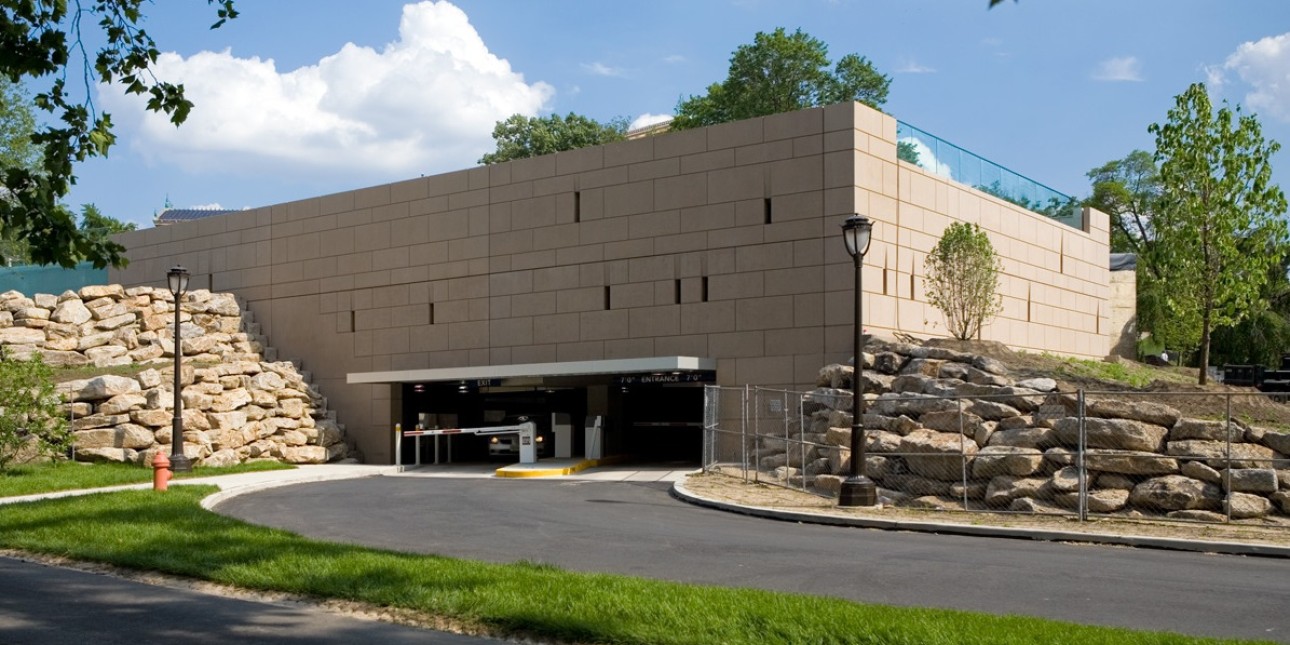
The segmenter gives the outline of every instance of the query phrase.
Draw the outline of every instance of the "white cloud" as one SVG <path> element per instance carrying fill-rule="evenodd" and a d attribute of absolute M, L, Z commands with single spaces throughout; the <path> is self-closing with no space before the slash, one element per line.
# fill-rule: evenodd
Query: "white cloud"
<path fill-rule="evenodd" d="M 350 43 L 312 65 L 280 72 L 272 59 L 234 57 L 230 51 L 197 53 L 187 58 L 164 52 L 154 65 L 156 77 L 185 85 L 187 97 L 196 104 L 186 123 L 177 129 L 163 116 L 143 110 L 143 100 L 113 91 L 100 92 L 119 123 L 131 123 L 140 130 L 134 145 L 154 160 L 194 169 L 215 168 L 316 176 L 319 172 L 359 178 L 401 178 L 473 165 L 480 154 L 492 148 L 491 132 L 495 122 L 516 113 L 534 115 L 547 106 L 555 90 L 544 82 L 530 84 L 505 61 L 491 54 L 463 11 L 446 1 L 408 4 L 402 10 L 398 39 L 379 50 Z"/>
<path fill-rule="evenodd" d="M 1251 91 L 1246 94 L 1244 104 L 1251 109 L 1284 121 L 1290 121 L 1290 31 L 1277 36 L 1266 37 L 1254 42 L 1243 42 L 1223 65 L 1224 69 L 1234 71 L 1243 81 L 1251 86 Z"/>
<path fill-rule="evenodd" d="M 666 63 L 673 64 L 684 62 L 687 60 L 684 56 L 677 54 L 667 56 L 662 60 Z"/>
<path fill-rule="evenodd" d="M 669 121 L 673 118 L 672 115 L 644 113 L 632 120 L 628 127 L 629 131 Z"/>
<path fill-rule="evenodd" d="M 920 74 L 935 73 L 936 69 L 925 66 L 911 59 L 902 66 L 894 71 L 897 73 L 904 74 Z"/>
<path fill-rule="evenodd" d="M 1138 82 L 1143 80 L 1141 73 L 1141 63 L 1136 57 L 1128 56 L 1126 57 L 1114 57 L 1101 61 L 1092 75 L 1093 80 L 1116 82 Z"/>
<path fill-rule="evenodd" d="M 620 68 L 611 67 L 599 62 L 583 63 L 581 66 L 584 70 L 593 75 L 611 77 L 618 77 L 623 76 L 623 70 Z"/>
<path fill-rule="evenodd" d="M 947 164 L 938 160 L 933 153 L 931 148 L 918 138 L 912 136 L 899 139 L 897 143 L 906 144 L 904 143 L 912 144 L 917 154 L 918 161 L 918 165 L 936 175 L 947 178 L 953 178 L 953 169 Z"/>

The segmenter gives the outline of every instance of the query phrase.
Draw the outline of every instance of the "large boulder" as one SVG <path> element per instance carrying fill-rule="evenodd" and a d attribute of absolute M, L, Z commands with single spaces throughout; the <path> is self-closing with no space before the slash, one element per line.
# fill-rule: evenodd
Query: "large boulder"
<path fill-rule="evenodd" d="M 1135 420 L 1112 418 L 1084 418 L 1085 447 L 1150 452 L 1161 452 L 1168 432 L 1167 428 Z M 1067 417 L 1057 421 L 1054 428 L 1057 437 L 1065 445 L 1075 447 L 1079 445 L 1079 436 L 1080 419 L 1076 417 Z"/>
<path fill-rule="evenodd" d="M 1269 468 L 1235 468 L 1227 471 L 1230 490 L 1238 492 L 1267 494 L 1276 493 L 1279 487 L 1276 470 Z"/>
<path fill-rule="evenodd" d="M 131 378 L 113 375 L 104 375 L 81 381 L 70 382 L 79 385 L 70 391 L 74 401 L 89 401 L 93 402 L 105 400 L 123 394 L 141 391 L 139 383 Z"/>
<path fill-rule="evenodd" d="M 1223 497 L 1221 489 L 1216 485 L 1179 475 L 1168 475 L 1149 479 L 1135 486 L 1129 497 L 1130 503 L 1141 510 L 1155 512 L 1198 509 L 1203 510 L 1218 510 L 1222 507 Z"/>
<path fill-rule="evenodd" d="M 1127 475 L 1167 475 L 1179 472 L 1179 464 L 1176 458 L 1166 457 L 1150 452 L 1102 449 L 1089 449 L 1085 456 L 1085 465 L 1089 470 Z"/>
<path fill-rule="evenodd" d="M 1001 429 L 992 434 L 989 441 L 989 445 L 996 446 L 1009 446 L 1029 448 L 1035 448 L 1041 450 L 1056 446 L 1059 442 L 1052 429 L 1035 427 L 1027 427 L 1012 429 Z"/>
<path fill-rule="evenodd" d="M 1229 441 L 1241 442 L 1244 438 L 1244 430 L 1234 423 L 1229 424 L 1222 421 L 1182 418 L 1169 430 L 1168 441 L 1194 440 Z"/>
<path fill-rule="evenodd" d="M 975 454 L 978 450 L 976 443 L 957 433 L 945 433 L 928 430 L 918 430 L 902 438 L 898 450 L 906 455 L 905 460 L 911 472 L 917 475 L 943 481 L 953 481 L 962 479 L 964 464 L 964 460 Z"/>
<path fill-rule="evenodd" d="M 1086 498 L 1087 510 L 1093 513 L 1112 513 L 1124 509 L 1128 502 L 1130 491 L 1121 489 L 1098 489 L 1090 490 Z M 1079 501 L 1079 492 L 1062 492 L 1055 497 L 1055 502 L 1060 506 L 1070 509 L 1078 509 Z"/>
<path fill-rule="evenodd" d="M 1168 441 L 1166 448 L 1167 455 L 1181 457 L 1204 458 L 1211 467 L 1226 467 L 1230 458 L 1231 466 L 1237 468 L 1253 468 L 1266 467 L 1279 455 L 1271 449 L 1261 445 L 1244 443 L 1229 443 L 1224 441 L 1182 440 L 1183 441 Z"/>
<path fill-rule="evenodd" d="M 1225 506 L 1233 519 L 1248 519 L 1264 517 L 1272 510 L 1272 504 L 1270 500 L 1262 496 L 1244 493 L 1234 492 L 1230 494 L 1230 500 L 1225 502 Z"/>
<path fill-rule="evenodd" d="M 973 438 L 983 422 L 982 418 L 970 413 L 960 413 L 956 410 L 942 411 L 924 413 L 919 419 L 919 423 L 927 429 L 950 433 L 960 433 Z"/>
<path fill-rule="evenodd" d="M 1017 477 L 1001 475 L 990 480 L 985 497 L 985 503 L 992 508 L 1008 508 L 1012 501 L 1018 498 L 1049 498 L 1053 495 L 1046 478 L 1036 477 Z"/>
<path fill-rule="evenodd" d="M 1115 399 L 1100 399 L 1086 403 L 1086 412 L 1088 416 L 1112 419 L 1127 419 L 1139 421 L 1159 426 L 1172 427 L 1179 419 L 1181 415 L 1178 410 L 1165 404 L 1146 402 L 1131 402 Z"/>
<path fill-rule="evenodd" d="M 1038 449 L 1006 446 L 987 446 L 979 451 L 972 463 L 971 471 L 974 478 L 986 479 L 1001 475 L 1024 477 L 1038 472 L 1043 466 L 1043 455 Z"/>
<path fill-rule="evenodd" d="M 0 329 L 0 344 L 9 345 L 41 345 L 45 343 L 46 339 L 46 334 L 44 330 L 40 329 L 24 327 L 11 327 Z"/>
<path fill-rule="evenodd" d="M 78 298 L 65 300 L 58 304 L 51 315 L 51 319 L 55 322 L 75 325 L 79 325 L 89 321 L 92 317 L 90 310 L 84 306 L 83 302 Z"/>

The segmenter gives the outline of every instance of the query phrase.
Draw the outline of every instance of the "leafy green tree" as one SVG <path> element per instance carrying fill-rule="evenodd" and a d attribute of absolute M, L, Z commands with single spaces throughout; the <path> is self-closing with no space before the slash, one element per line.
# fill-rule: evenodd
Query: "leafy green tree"
<path fill-rule="evenodd" d="M 0 164 L 5 168 L 21 168 L 34 173 L 40 166 L 40 153 L 31 138 L 36 128 L 36 120 L 32 102 L 25 89 L 20 85 L 0 77 Z M 29 250 L 25 239 L 19 232 L 6 227 L 0 227 L 0 264 L 7 265 L 26 263 L 29 257 Z M 8 201 L 8 197 L 0 197 L 4 201 Z"/>
<path fill-rule="evenodd" d="M 603 123 L 581 115 L 570 113 L 566 116 L 529 117 L 517 114 L 497 123 L 492 135 L 496 143 L 496 150 L 482 156 L 478 163 L 487 165 L 607 143 L 624 139 L 628 125 L 625 119 L 619 118 Z"/>
<path fill-rule="evenodd" d="M 1158 257 L 1171 305 L 1176 297 L 1184 307 L 1194 301 L 1200 319 L 1198 383 L 1206 384 L 1212 332 L 1217 327 L 1237 325 L 1248 315 L 1266 283 L 1271 268 L 1279 265 L 1287 250 L 1287 226 L 1281 218 L 1288 205 L 1281 189 L 1271 182 L 1270 158 L 1279 148 L 1278 143 L 1264 140 L 1258 119 L 1224 106 L 1215 112 L 1204 85 L 1197 83 L 1178 96 L 1165 124 L 1152 124 L 1148 130 L 1156 135 L 1156 160 L 1160 163 L 1161 197 L 1153 219 Z"/>
<path fill-rule="evenodd" d="M 125 222 L 104 214 L 100 210 L 94 203 L 82 204 L 80 230 L 90 234 L 108 236 L 118 233 L 137 230 L 136 223 Z"/>
<path fill-rule="evenodd" d="M 1290 270 L 1290 258 L 1284 258 L 1281 263 L 1270 268 L 1267 280 L 1259 298 L 1253 302 L 1245 317 L 1235 326 L 1217 328 L 1213 335 L 1211 354 L 1214 364 L 1247 364 L 1280 365 L 1282 355 L 1290 346 L 1290 281 L 1286 278 Z"/>
<path fill-rule="evenodd" d="M 770 33 L 758 32 L 752 44 L 740 45 L 732 55 L 727 79 L 709 86 L 705 94 L 680 101 L 671 128 L 677 130 L 693 128 L 847 101 L 858 101 L 876 108 L 886 102 L 891 78 L 878 72 L 866 58 L 853 54 L 844 55 L 831 69 L 826 44 L 798 29 L 790 35 L 781 27 Z"/>
<path fill-rule="evenodd" d="M 1199 307 L 1191 293 L 1177 293 L 1163 273 L 1161 250 L 1157 247 L 1154 222 L 1162 192 L 1162 185 L 1158 167 L 1152 153 L 1136 149 L 1122 159 L 1110 161 L 1089 171 L 1087 175 L 1092 181 L 1092 195 L 1083 203 L 1108 214 L 1111 224 L 1111 251 L 1116 252 L 1131 252 L 1137 255 L 1136 313 L 1138 329 L 1151 334 L 1152 343 L 1176 352 L 1192 353 L 1200 334 Z"/>
<path fill-rule="evenodd" d="M 152 37 L 143 29 L 145 0 L 96 0 L 86 3 L 61 0 L 9 0 L 0 12 L 0 75 L 13 83 L 35 82 L 44 88 L 34 96 L 34 106 L 50 115 L 45 125 L 38 127 L 30 139 L 40 152 L 40 165 L 34 169 L 6 161 L 0 171 L 0 190 L 6 191 L 8 199 L 0 200 L 0 226 L 8 239 L 25 239 L 30 245 L 32 259 L 39 264 L 55 263 L 68 267 L 85 258 L 97 267 L 125 265 L 124 248 L 105 238 L 91 238 L 78 228 L 70 212 L 58 209 L 58 200 L 67 194 L 75 180 L 73 165 L 90 157 L 105 156 L 115 141 L 110 114 L 97 112 L 90 97 L 69 90 L 67 79 L 71 70 L 72 87 L 117 83 L 127 94 L 147 95 L 147 109 L 167 114 L 176 126 L 184 122 L 193 104 L 184 97 L 184 87 L 153 78 L 149 69 L 160 54 Z M 233 0 L 206 0 L 218 13 L 212 29 L 237 16 Z M 103 43 L 96 51 L 86 48 L 82 24 L 94 24 Z"/>
<path fill-rule="evenodd" d="M 1123 159 L 1110 161 L 1086 174 L 1092 181 L 1092 195 L 1085 200 L 1085 204 L 1108 214 L 1112 225 L 1111 248 L 1113 252 L 1135 252 L 1142 258 L 1145 248 L 1154 238 L 1152 226 L 1152 214 L 1160 197 L 1161 189 L 1159 170 L 1151 153 L 1136 149 Z"/>
<path fill-rule="evenodd" d="M 55 459 L 65 454 L 72 441 L 71 431 L 62 413 L 60 398 L 56 390 L 51 368 L 36 354 L 31 360 L 0 359 L 0 472 L 16 458 L 24 454 Z"/>
<path fill-rule="evenodd" d="M 982 326 L 1001 310 L 1002 299 L 997 293 L 1001 263 L 986 233 L 976 224 L 957 222 L 949 226 L 925 261 L 926 290 L 929 302 L 941 310 L 945 316 L 948 331 L 957 339 L 966 340 L 978 335 Z"/>

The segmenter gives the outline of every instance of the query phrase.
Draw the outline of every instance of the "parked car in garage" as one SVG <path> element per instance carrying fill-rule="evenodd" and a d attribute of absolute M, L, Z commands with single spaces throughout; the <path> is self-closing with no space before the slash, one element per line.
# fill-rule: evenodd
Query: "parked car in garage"
<path fill-rule="evenodd" d="M 519 459 L 519 433 L 489 435 L 489 459 Z M 551 430 L 538 418 L 532 418 L 525 416 L 509 416 L 497 425 L 502 426 L 517 425 L 532 420 L 536 423 L 535 440 L 537 458 L 550 456 Z"/>

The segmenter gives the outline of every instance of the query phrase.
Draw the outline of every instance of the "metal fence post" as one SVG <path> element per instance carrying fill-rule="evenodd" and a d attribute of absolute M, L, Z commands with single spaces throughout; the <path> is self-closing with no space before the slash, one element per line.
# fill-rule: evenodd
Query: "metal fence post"
<path fill-rule="evenodd" d="M 1232 427 L 1232 396 L 1229 391 L 1225 397 L 1226 401 L 1225 424 L 1224 433 L 1226 442 L 1225 461 L 1226 467 L 1223 474 L 1224 496 L 1225 522 L 1230 523 L 1232 519 L 1232 502 L 1233 496 L 1231 478 L 1232 480 L 1232 443 L 1231 439 Z"/>
<path fill-rule="evenodd" d="M 962 495 L 962 499 L 965 511 L 968 510 L 968 474 L 966 448 L 966 443 L 963 425 L 964 413 L 962 398 L 956 395 L 955 397 L 958 413 L 958 425 L 960 444 L 961 478 L 963 486 Z"/>
<path fill-rule="evenodd" d="M 1078 443 L 1076 456 L 1078 479 L 1078 514 L 1080 523 L 1088 520 L 1088 485 L 1085 460 L 1086 452 L 1086 430 L 1085 426 L 1086 412 L 1086 397 L 1085 390 L 1081 388 L 1077 391 L 1078 403 Z"/>

